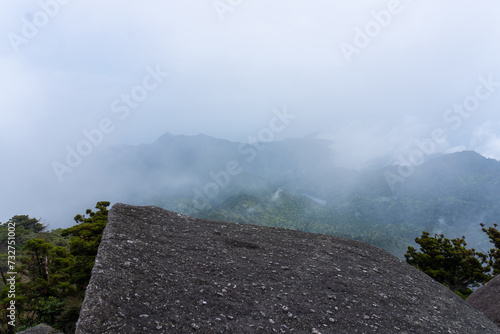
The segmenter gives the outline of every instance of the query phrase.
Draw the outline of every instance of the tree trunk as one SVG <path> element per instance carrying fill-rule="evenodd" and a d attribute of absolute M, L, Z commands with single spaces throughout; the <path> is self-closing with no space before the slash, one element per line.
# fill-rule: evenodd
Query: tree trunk
<path fill-rule="evenodd" d="M 7 286 L 7 282 L 2 270 L 0 268 L 0 272 L 5 286 L 6 284 Z"/>
<path fill-rule="evenodd" d="M 47 282 L 48 284 L 49 280 L 49 274 L 48 263 L 49 265 L 48 261 L 48 257 L 46 254 L 45 259 L 44 265 L 45 273 L 45 279 Z"/>

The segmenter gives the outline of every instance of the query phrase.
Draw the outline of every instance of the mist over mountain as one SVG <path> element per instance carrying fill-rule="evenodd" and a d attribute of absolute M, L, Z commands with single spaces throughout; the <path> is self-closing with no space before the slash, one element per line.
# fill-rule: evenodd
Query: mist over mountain
<path fill-rule="evenodd" d="M 4 224 L 17 215 L 28 215 L 56 233 L 79 222 L 78 217 L 100 202 L 123 203 L 140 206 L 158 206 L 190 217 L 280 227 L 365 241 L 401 257 L 422 231 L 444 234 L 448 238 L 465 236 L 469 247 L 485 253 L 491 246 L 479 224 L 499 223 L 500 211 L 500 43 L 494 43 L 500 32 L 500 1 L 306 1 L 296 0 L 260 1 L 213 0 L 209 1 L 96 1 L 41 0 L 37 1 L 0 1 L 0 112 L 0 222 Z M 44 298 L 38 309 L 59 308 L 58 303 Z"/>
<path fill-rule="evenodd" d="M 167 133 L 151 144 L 115 147 L 93 162 L 93 168 L 101 171 L 102 183 L 119 186 L 120 200 L 136 204 L 152 204 L 197 217 L 283 227 L 344 236 L 369 242 L 401 256 L 409 243 L 424 230 L 434 233 L 443 233 L 448 237 L 467 236 L 467 241 L 473 246 L 488 248 L 487 242 L 479 228 L 479 223 L 494 224 L 500 215 L 500 162 L 469 151 L 432 156 L 420 166 L 412 166 L 410 172 L 400 173 L 409 166 L 386 165 L 359 170 L 336 167 L 335 154 L 330 141 L 313 136 L 270 142 L 238 143 L 202 135 L 182 136 Z"/>
<path fill-rule="evenodd" d="M 159 196 L 164 197 L 195 196 L 198 189 L 205 201 L 199 205 L 203 206 L 222 200 L 237 189 L 249 190 L 275 186 L 282 184 L 295 189 L 310 188 L 311 184 L 320 182 L 324 175 L 334 175 L 337 168 L 333 167 L 332 154 L 328 141 L 307 137 L 300 139 L 289 139 L 278 142 L 262 143 L 239 143 L 218 139 L 203 135 L 191 136 L 175 136 L 167 133 L 150 145 L 122 146 L 102 154 L 109 163 L 106 168 L 113 171 L 104 178 L 111 177 L 117 182 L 134 189 L 144 189 L 152 197 Z M 97 169 L 103 159 L 99 158 L 94 163 Z"/>
<path fill-rule="evenodd" d="M 30 214 L 54 228 L 72 226 L 74 216 L 100 201 L 144 203 L 168 201 L 169 205 L 200 213 L 214 209 L 241 194 L 264 199 L 294 198 L 335 212 L 328 219 L 373 223 L 371 221 L 409 221 L 422 210 L 412 194 L 443 193 L 443 198 L 460 183 L 444 188 L 431 182 L 428 189 L 416 181 L 426 167 L 419 162 L 409 171 L 390 164 L 431 143 L 433 147 L 426 156 L 469 150 L 500 160 L 500 119 L 497 109 L 500 102 L 500 49 L 497 43 L 500 3 L 492 1 L 459 3 L 455 1 L 396 3 L 384 1 L 353 2 L 253 1 L 198 2 L 158 1 L 147 6 L 141 2 L 85 1 L 69 4 L 54 0 L 0 2 L 0 30 L 4 38 L 0 40 L 1 98 L 0 151 L 3 162 L 0 166 L 0 221 L 4 222 L 18 214 Z M 433 214 L 431 224 L 447 227 L 456 219 Z M 475 205 L 467 217 L 491 216 L 489 203 L 485 209 Z M 492 190 L 480 184 L 482 197 L 489 201 Z M 372 210 L 373 218 L 358 208 L 361 203 Z M 257 143 L 255 137 L 263 137 L 266 145 Z M 388 184 L 387 173 L 396 175 Z"/>

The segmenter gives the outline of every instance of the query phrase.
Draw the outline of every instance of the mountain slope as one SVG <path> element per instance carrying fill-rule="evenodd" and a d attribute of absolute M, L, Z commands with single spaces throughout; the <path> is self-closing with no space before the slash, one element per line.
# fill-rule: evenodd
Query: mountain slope
<path fill-rule="evenodd" d="M 106 160 L 112 173 L 105 178 L 121 188 L 121 199 L 136 204 L 156 204 L 165 208 L 200 217 L 293 228 L 308 231 L 342 235 L 365 240 L 399 255 L 403 254 L 410 242 L 424 230 L 434 233 L 444 233 L 450 237 L 465 235 L 472 245 L 488 248 L 478 223 L 495 223 L 500 214 L 500 162 L 485 158 L 474 152 L 462 152 L 434 157 L 417 168 L 392 190 L 386 178 L 387 172 L 398 173 L 398 166 L 359 171 L 335 167 L 335 155 L 330 142 L 310 137 L 267 143 L 239 143 L 203 136 L 177 136 L 166 134 L 154 143 L 132 147 L 123 147 L 110 152 Z"/>

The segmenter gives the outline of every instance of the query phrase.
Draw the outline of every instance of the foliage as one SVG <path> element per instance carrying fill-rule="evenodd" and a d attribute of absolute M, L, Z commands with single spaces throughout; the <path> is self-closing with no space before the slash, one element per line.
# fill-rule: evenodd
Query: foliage
<path fill-rule="evenodd" d="M 72 256 L 75 256 L 76 263 L 73 267 L 73 272 L 72 283 L 79 285 L 79 292 L 83 294 L 90 279 L 91 273 L 97 253 L 98 247 L 101 241 L 103 231 L 106 225 L 108 217 L 108 212 L 107 208 L 110 204 L 110 202 L 103 201 L 96 204 L 97 213 L 88 208 L 85 215 L 78 215 L 73 219 L 78 224 L 63 231 L 61 236 L 72 236 L 69 244 Z"/>
<path fill-rule="evenodd" d="M 47 227 L 47 225 L 41 224 L 39 219 L 33 218 L 29 218 L 29 216 L 25 215 L 17 215 L 19 216 L 14 216 L 10 221 L 15 223 L 16 227 L 18 228 L 22 227 L 26 230 L 34 231 L 32 232 L 37 233 L 45 231 Z"/>
<path fill-rule="evenodd" d="M 491 244 L 492 242 L 495 248 L 490 249 L 488 254 L 489 256 L 489 264 L 493 269 L 493 275 L 497 275 L 500 274 L 500 231 L 497 229 L 498 225 L 494 223 L 494 226 L 487 229 L 484 226 L 484 224 L 481 224 L 483 233 L 484 231 L 489 237 Z"/>
<path fill-rule="evenodd" d="M 45 240 L 61 240 L 60 234 L 52 237 L 50 232 L 46 232 L 46 227 L 42 228 L 32 219 L 28 219 L 33 223 L 28 226 L 29 231 L 16 224 L 16 247 L 22 249 L 16 249 L 16 267 L 13 271 L 17 272 L 15 285 L 16 329 L 27 328 L 44 321 L 53 324 L 57 324 L 57 315 L 63 308 L 68 295 L 74 292 L 72 288 L 67 286 L 66 281 L 69 276 L 68 266 L 73 262 L 70 255 L 65 247 L 55 245 Z M 11 299 L 8 293 L 10 285 L 4 285 L 0 290 L 0 313 L 4 318 L 7 306 Z M 26 235 L 34 235 L 35 237 L 26 241 Z M 61 264 L 66 261 L 65 269 L 61 270 Z M 11 330 L 11 328 L 0 327 L 1 330 Z"/>
<path fill-rule="evenodd" d="M 58 229 L 47 232 L 47 226 L 40 223 L 38 219 L 21 216 L 14 216 L 9 222 L 16 222 L 16 254 L 18 261 L 16 283 L 16 310 L 17 314 L 16 325 L 17 330 L 31 327 L 41 323 L 46 323 L 66 333 L 73 333 L 88 282 L 102 234 L 107 221 L 109 202 L 98 202 L 96 206 L 98 211 L 87 210 L 85 215 L 78 215 L 74 218 L 77 225 L 67 229 Z M 11 299 L 7 297 L 9 286 L 4 284 L 0 289 L 0 316 L 5 319 L 7 306 Z M 2 246 L 2 253 L 7 247 L 7 224 L 0 224 L 0 242 Z M 6 332 L 13 329 L 0 323 L 0 332 Z M 7 254 L 2 254 L 1 260 L 6 258 Z"/>
<path fill-rule="evenodd" d="M 430 276 L 439 282 L 447 286 L 461 296 L 465 298 L 473 292 L 471 287 L 476 287 L 488 281 L 494 275 L 498 274 L 498 266 L 499 262 L 496 261 L 500 252 L 499 245 L 500 245 L 499 232 L 495 226 L 488 229 L 483 228 L 496 248 L 491 249 L 488 254 L 477 252 L 473 249 L 468 249 L 465 241 L 465 237 L 452 239 L 445 238 L 443 234 L 432 236 L 427 232 L 422 232 L 422 236 L 415 239 L 416 243 L 420 245 L 420 252 L 413 247 L 409 246 L 405 257 L 407 262 Z"/>

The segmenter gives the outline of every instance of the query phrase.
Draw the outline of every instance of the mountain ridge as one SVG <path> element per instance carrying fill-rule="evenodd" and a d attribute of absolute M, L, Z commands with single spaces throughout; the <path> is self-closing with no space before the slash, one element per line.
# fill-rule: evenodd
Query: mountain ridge
<path fill-rule="evenodd" d="M 185 136 L 166 134 L 153 143 L 119 149 L 110 153 L 108 168 L 114 172 L 107 177 L 124 190 L 119 200 L 141 205 L 152 204 L 201 218 L 216 217 L 221 220 L 245 222 L 258 221 L 263 225 L 276 226 L 281 223 L 288 227 L 300 229 L 306 226 L 313 226 L 311 232 L 325 232 L 369 241 L 400 256 L 422 230 L 434 233 L 444 233 L 451 237 L 467 235 L 473 246 L 487 246 L 478 223 L 494 224 L 500 213 L 500 162 L 486 158 L 473 151 L 460 152 L 432 157 L 422 164 L 392 190 L 386 179 L 386 171 L 397 173 L 397 165 L 358 171 L 335 166 L 335 153 L 329 141 L 312 137 L 294 138 L 268 143 L 241 143 L 222 140 L 205 135 Z M 242 209 L 250 201 L 261 203 L 252 213 Z M 273 194 L 280 190 L 287 202 L 271 201 Z M 391 238 L 397 238 L 399 246 L 392 245 Z M 303 208 L 300 215 L 297 207 Z"/>

